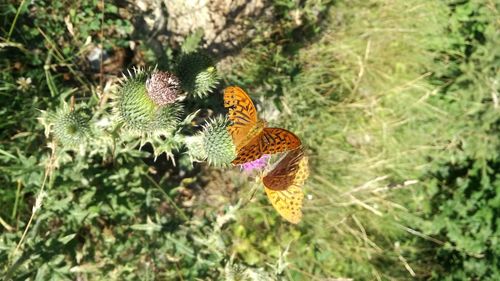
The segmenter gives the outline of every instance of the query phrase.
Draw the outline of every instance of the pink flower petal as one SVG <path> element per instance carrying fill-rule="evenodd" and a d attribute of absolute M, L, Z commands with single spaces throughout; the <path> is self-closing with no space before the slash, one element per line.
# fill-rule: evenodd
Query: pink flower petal
<path fill-rule="evenodd" d="M 256 160 L 240 165 L 242 170 L 248 173 L 249 173 L 255 170 L 261 170 L 266 167 L 267 163 L 270 158 L 270 155 L 263 155 L 262 157 Z"/>

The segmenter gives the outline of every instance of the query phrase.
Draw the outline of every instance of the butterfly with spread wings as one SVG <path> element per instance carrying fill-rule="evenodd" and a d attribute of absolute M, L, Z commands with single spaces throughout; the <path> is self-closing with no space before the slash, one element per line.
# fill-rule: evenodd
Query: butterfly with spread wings
<path fill-rule="evenodd" d="M 256 160 L 267 154 L 273 154 L 293 150 L 301 146 L 301 141 L 296 135 L 289 131 L 281 128 L 268 128 L 265 121 L 258 118 L 254 104 L 244 90 L 236 86 L 229 86 L 224 91 L 224 105 L 229 111 L 229 119 L 232 123 L 228 128 L 236 148 L 237 154 L 236 158 L 231 163 L 235 165 L 242 164 Z"/>

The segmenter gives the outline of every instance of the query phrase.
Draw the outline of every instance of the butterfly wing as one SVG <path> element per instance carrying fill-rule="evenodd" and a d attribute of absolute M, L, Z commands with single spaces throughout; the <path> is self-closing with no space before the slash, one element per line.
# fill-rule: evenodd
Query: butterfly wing
<path fill-rule="evenodd" d="M 268 188 L 274 190 L 283 190 L 289 187 L 292 183 L 299 169 L 299 164 L 304 156 L 303 150 L 302 148 L 298 148 L 287 153 L 282 159 L 277 162 L 276 166 L 272 168 L 270 172 L 266 174 L 263 178 L 263 184 Z"/>
<path fill-rule="evenodd" d="M 276 191 L 271 189 L 265 188 L 265 191 L 267 195 L 269 200 L 275 209 L 283 218 L 292 223 L 295 224 L 299 223 L 302 217 L 302 206 L 304 195 L 302 191 L 301 187 L 295 185 L 290 187 L 286 190 Z"/>
<path fill-rule="evenodd" d="M 290 186 L 283 190 L 274 190 L 264 186 L 268 198 L 275 209 L 283 218 L 290 222 L 295 224 L 299 223 L 302 217 L 302 207 L 304 195 L 302 187 L 309 173 L 306 157 L 302 157 L 299 163 L 296 175 Z"/>
<path fill-rule="evenodd" d="M 235 86 L 231 86 L 224 89 L 224 107 L 229 109 L 229 119 L 232 123 L 228 128 L 228 129 L 238 150 L 244 145 L 246 140 L 247 140 L 251 130 L 256 126 L 258 120 L 255 107 L 252 101 L 245 91 L 239 87 Z"/>
<path fill-rule="evenodd" d="M 250 162 L 259 159 L 265 154 L 272 154 L 293 150 L 301 146 L 301 140 L 294 134 L 287 130 L 279 128 L 265 128 L 247 144 L 240 149 L 236 158 L 231 163 L 235 165 Z"/>

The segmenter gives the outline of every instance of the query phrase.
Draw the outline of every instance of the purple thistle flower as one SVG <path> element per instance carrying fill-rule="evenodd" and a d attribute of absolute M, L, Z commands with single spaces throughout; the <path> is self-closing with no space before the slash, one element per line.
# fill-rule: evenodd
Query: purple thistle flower
<path fill-rule="evenodd" d="M 148 95 L 155 104 L 162 106 L 169 104 L 174 103 L 182 91 L 181 88 L 181 83 L 179 79 L 173 74 L 169 72 L 158 71 L 154 71 L 151 75 L 146 82 L 146 87 Z"/>
<path fill-rule="evenodd" d="M 242 164 L 240 166 L 242 170 L 248 173 L 249 173 L 255 170 L 262 170 L 267 164 L 271 156 L 266 154 L 267 155 L 264 155 L 260 158 L 256 160 Z"/>

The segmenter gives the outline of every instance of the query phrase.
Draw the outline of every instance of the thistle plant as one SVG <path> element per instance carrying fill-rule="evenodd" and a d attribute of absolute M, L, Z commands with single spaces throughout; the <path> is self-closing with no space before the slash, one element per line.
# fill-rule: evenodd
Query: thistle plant
<path fill-rule="evenodd" d="M 181 104 L 175 100 L 179 97 L 180 92 L 178 79 L 173 74 L 165 72 L 151 71 L 143 69 L 134 69 L 134 73 L 124 78 L 120 87 L 116 94 L 115 107 L 118 119 L 124 124 L 125 128 L 147 136 L 156 135 L 169 135 L 176 128 L 183 113 L 183 108 Z"/>
<path fill-rule="evenodd" d="M 203 153 L 205 153 L 208 163 L 214 166 L 221 167 L 228 166 L 236 156 L 236 148 L 233 142 L 232 138 L 227 129 L 229 122 L 226 118 L 220 116 L 210 120 L 205 124 L 202 134 L 201 132 L 202 142 Z"/>
<path fill-rule="evenodd" d="M 174 103 L 179 97 L 182 92 L 180 80 L 172 73 L 168 72 L 158 71 L 154 71 L 151 75 L 146 81 L 146 87 L 148 95 L 154 103 L 160 106 L 163 106 Z"/>
<path fill-rule="evenodd" d="M 198 135 L 186 137 L 185 142 L 186 148 L 188 149 L 188 153 L 192 161 L 203 161 L 207 159 L 207 156 L 206 151 L 204 147 L 204 139 L 203 134 L 196 134 Z"/>
<path fill-rule="evenodd" d="M 232 138 L 227 129 L 229 122 L 226 118 L 220 116 L 207 121 L 200 132 L 192 136 L 186 136 L 186 127 L 191 126 L 197 112 L 185 112 L 182 102 L 187 98 L 201 98 L 205 97 L 214 90 L 219 81 L 215 65 L 210 57 L 200 52 L 190 52 L 182 55 L 176 66 L 175 71 L 164 71 L 156 69 L 140 68 L 135 68 L 122 78 L 119 85 L 113 94 L 111 105 L 113 114 L 109 115 L 106 110 L 97 112 L 95 120 L 110 120 L 116 126 L 100 126 L 98 122 L 90 123 L 91 118 L 76 110 L 70 110 L 66 105 L 50 117 L 47 123 L 55 138 L 64 146 L 71 147 L 85 144 L 91 135 L 91 127 L 94 132 L 92 143 L 93 148 L 88 150 L 97 153 L 107 151 L 114 151 L 117 139 L 124 143 L 136 140 L 140 142 L 140 148 L 146 143 L 152 145 L 154 157 L 164 153 L 174 162 L 174 151 L 179 151 L 186 146 L 191 161 L 206 161 L 211 165 L 218 167 L 229 166 L 236 156 L 236 150 Z"/>
<path fill-rule="evenodd" d="M 45 128 L 45 133 L 47 137 L 51 134 L 58 143 L 64 147 L 71 148 L 75 148 L 86 143 L 91 135 L 91 131 L 89 123 L 90 118 L 84 110 L 80 109 L 73 109 L 65 103 L 55 112 L 48 112 L 42 111 L 42 116 L 40 119 Z"/>
<path fill-rule="evenodd" d="M 184 54 L 177 65 L 177 72 L 181 81 L 183 89 L 187 92 L 190 97 L 194 97 L 201 98 L 205 97 L 212 92 L 219 82 L 219 77 L 215 65 L 210 57 L 200 52 L 193 52 L 195 53 Z"/>
<path fill-rule="evenodd" d="M 246 173 L 250 173 L 254 171 L 258 171 L 263 169 L 267 166 L 268 162 L 271 157 L 270 155 L 265 154 L 260 158 L 250 162 L 240 165 L 242 170 L 246 172 Z"/>
<path fill-rule="evenodd" d="M 122 80 L 121 84 L 116 92 L 113 106 L 116 118 L 126 131 L 137 133 L 141 138 L 141 144 L 148 142 L 153 146 L 155 157 L 164 152 L 168 157 L 173 159 L 173 151 L 178 150 L 184 145 L 188 147 L 189 151 L 197 153 L 190 153 L 191 159 L 201 161 L 208 157 L 204 154 L 204 148 L 196 150 L 193 146 L 199 147 L 203 137 L 199 135 L 195 137 L 186 137 L 182 132 L 183 125 L 189 124 L 195 113 L 185 116 L 182 102 L 185 98 L 193 95 L 203 97 L 213 90 L 218 82 L 218 78 L 212 60 L 207 56 L 195 53 L 184 56 L 177 66 L 179 75 L 167 71 L 140 69 L 136 69 Z"/>

